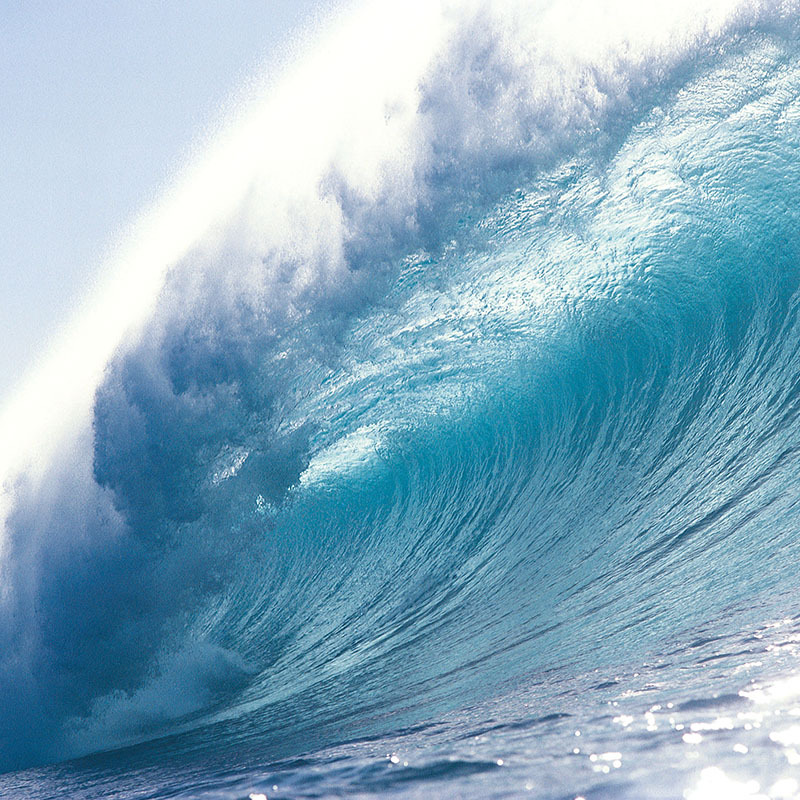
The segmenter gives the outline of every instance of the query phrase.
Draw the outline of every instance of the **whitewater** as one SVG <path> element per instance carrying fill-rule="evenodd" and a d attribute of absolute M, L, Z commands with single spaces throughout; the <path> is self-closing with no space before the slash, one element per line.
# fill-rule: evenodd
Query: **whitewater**
<path fill-rule="evenodd" d="M 724 800 L 800 798 L 800 7 L 794 0 L 682 0 L 653 7 L 625 0 L 434 0 L 357 4 L 313 35 L 271 85 L 239 111 L 120 244 L 103 269 L 104 282 L 51 354 L 0 412 L 0 795 L 4 798 L 115 798 L 494 797 Z"/>

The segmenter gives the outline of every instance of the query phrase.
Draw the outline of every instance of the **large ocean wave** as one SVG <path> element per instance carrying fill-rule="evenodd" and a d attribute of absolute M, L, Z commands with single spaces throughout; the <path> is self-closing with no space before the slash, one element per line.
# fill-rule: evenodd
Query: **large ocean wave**
<path fill-rule="evenodd" d="M 535 720 L 573 717 L 547 753 L 573 752 L 573 732 L 594 714 L 585 696 L 596 673 L 636 695 L 637 677 L 667 659 L 665 686 L 679 705 L 737 693 L 734 679 L 704 685 L 708 643 L 753 633 L 800 612 L 797 600 L 800 438 L 800 13 L 794 3 L 699 1 L 655 9 L 628 3 L 425 3 L 355 11 L 227 133 L 142 227 L 118 260 L 117 276 L 54 358 L 4 412 L 0 622 L 0 767 L 7 771 L 144 742 L 169 742 L 169 752 L 258 753 L 262 764 L 348 742 L 405 736 L 434 720 L 448 720 L 442 753 L 467 730 L 482 735 L 524 706 Z M 569 765 L 552 766 L 551 786 L 580 790 Z M 350 789 L 367 792 L 394 787 L 367 770 Z M 452 776 L 460 779 L 497 762 L 460 759 Z M 631 775 L 632 796 L 645 797 L 648 777 Z M 491 704 L 522 695 L 512 714 Z M 651 755 L 647 775 L 668 771 L 664 762 Z M 436 779 L 430 770 L 406 781 Z"/>

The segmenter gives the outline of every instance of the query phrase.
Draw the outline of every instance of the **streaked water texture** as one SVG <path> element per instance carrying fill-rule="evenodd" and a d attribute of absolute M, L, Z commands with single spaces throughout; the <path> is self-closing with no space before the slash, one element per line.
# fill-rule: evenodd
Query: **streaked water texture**
<path fill-rule="evenodd" d="M 0 639 L 0 795 L 17 798 L 477 797 L 596 798 L 794 798 L 800 796 L 800 490 L 800 11 L 794 2 L 676 2 L 665 8 L 560 0 L 554 3 L 510 2 L 366 6 L 335 24 L 142 221 L 109 268 L 114 277 L 57 352 L 3 413 Z"/>

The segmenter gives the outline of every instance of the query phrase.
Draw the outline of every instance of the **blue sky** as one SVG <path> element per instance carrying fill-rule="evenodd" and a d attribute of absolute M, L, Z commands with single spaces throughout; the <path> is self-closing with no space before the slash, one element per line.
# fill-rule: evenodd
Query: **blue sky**
<path fill-rule="evenodd" d="M 285 46 L 319 13 L 329 13 L 334 0 L 161 0 L 70 0 L 5 0 L 0 11 L 0 177 L 0 403 L 51 344 L 87 297 L 106 251 L 131 221 L 157 197 L 196 146 L 221 121 L 241 87 L 285 58 Z"/>

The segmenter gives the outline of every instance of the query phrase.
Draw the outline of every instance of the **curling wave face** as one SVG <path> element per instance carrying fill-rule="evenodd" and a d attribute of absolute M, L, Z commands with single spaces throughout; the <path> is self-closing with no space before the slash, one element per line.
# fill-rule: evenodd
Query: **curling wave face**
<path fill-rule="evenodd" d="M 85 373 L 100 376 L 38 462 L 18 454 L 4 466 L 0 648 L 0 766 L 8 770 L 173 735 L 187 748 L 255 746 L 267 760 L 362 736 L 381 736 L 536 685 L 538 707 L 554 709 L 560 692 L 577 699 L 582 675 L 642 662 L 699 629 L 752 631 L 772 615 L 800 611 L 788 599 L 796 589 L 800 383 L 800 70 L 797 9 L 792 4 L 693 2 L 654 13 L 628 3 L 452 3 L 358 13 L 231 133 L 190 187 L 209 202 L 190 209 L 199 229 L 181 224 L 186 195 L 164 216 L 166 269 L 148 262 L 155 290 L 135 307 L 120 303 L 115 337 Z M 5 429 L 23 427 L 19 454 L 36 442 L 18 406 L 5 414 Z"/>

